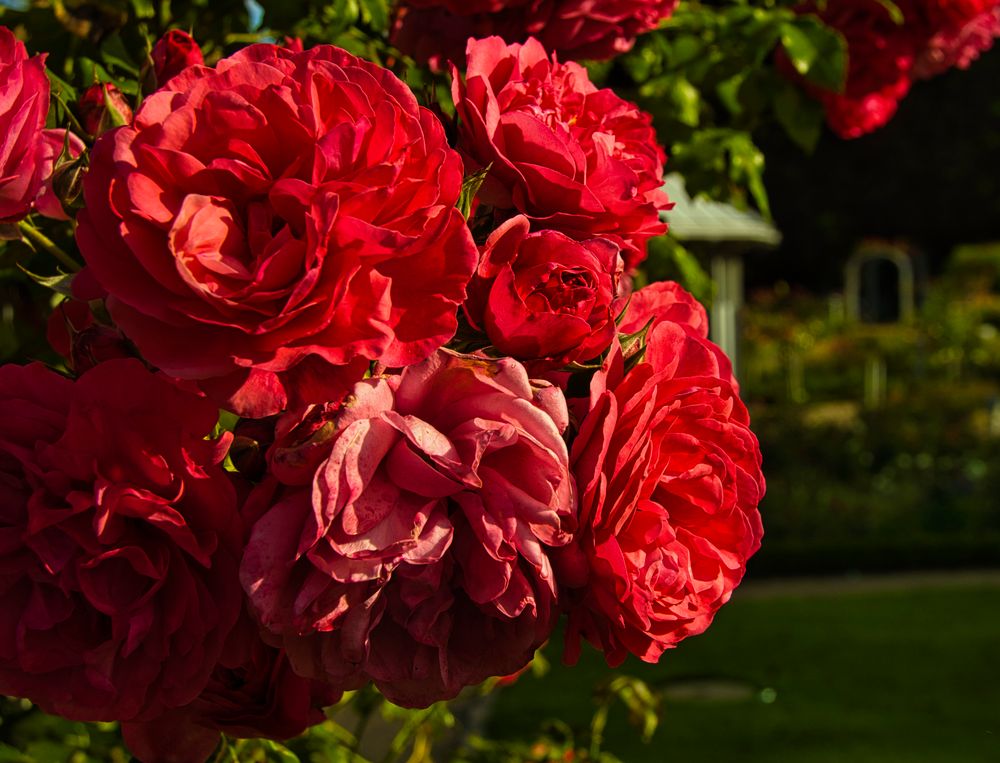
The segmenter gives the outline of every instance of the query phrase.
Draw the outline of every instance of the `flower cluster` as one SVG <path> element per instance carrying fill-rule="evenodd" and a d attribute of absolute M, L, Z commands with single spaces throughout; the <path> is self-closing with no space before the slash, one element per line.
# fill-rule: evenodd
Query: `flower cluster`
<path fill-rule="evenodd" d="M 566 655 L 574 660 L 585 638 L 617 665 L 629 653 L 648 661 L 705 626 L 736 587 L 760 541 L 761 457 L 727 359 L 708 339 L 705 311 L 675 283 L 659 283 L 631 293 L 630 278 L 669 203 L 661 188 L 664 157 L 645 113 L 590 82 L 581 66 L 559 63 L 537 42 L 469 41 L 466 77 L 452 74 L 458 130 L 449 130 L 392 72 L 333 47 L 253 45 L 207 67 L 192 40 L 175 31 L 154 47 L 150 67 L 158 86 L 135 110 L 111 84 L 95 84 L 77 106 L 91 145 L 75 239 L 86 266 L 50 320 L 49 341 L 65 358 L 67 376 L 38 364 L 0 367 L 0 667 L 0 690 L 75 720 L 121 721 L 125 741 L 144 763 L 205 760 L 222 734 L 288 738 L 322 719 L 321 708 L 369 682 L 400 706 L 424 707 L 493 676 L 517 674 L 566 616 Z M 0 30 L 13 52 L 8 135 L 25 146 L 38 145 L 44 124 L 43 65 Z M 22 151 L 29 183 L 1 187 L 14 217 L 37 203 L 41 161 Z M 468 201 L 475 177 L 486 177 L 474 203 Z"/>
<path fill-rule="evenodd" d="M 914 80 L 934 76 L 955 67 L 965 69 L 1000 36 L 1000 2 L 996 0 L 897 0 L 895 6 L 876 0 L 841 0 L 821 5 L 810 1 L 798 7 L 801 13 L 815 13 L 844 37 L 848 46 L 848 72 L 843 92 L 835 92 L 810 86 L 809 91 L 824 104 L 828 125 L 842 138 L 854 138 L 871 132 L 886 124 L 896 112 L 899 102 L 909 91 Z M 902 21 L 894 15 L 894 9 L 903 15 Z"/>
<path fill-rule="evenodd" d="M 679 0 L 498 0 L 405 0 L 397 7 L 392 40 L 395 45 L 418 60 L 440 69 L 447 61 L 464 66 L 466 41 L 471 37 L 500 36 L 506 43 L 521 43 L 532 37 L 540 41 L 546 48 L 568 59 L 607 59 L 631 50 L 637 36 L 655 28 L 675 10 Z"/>

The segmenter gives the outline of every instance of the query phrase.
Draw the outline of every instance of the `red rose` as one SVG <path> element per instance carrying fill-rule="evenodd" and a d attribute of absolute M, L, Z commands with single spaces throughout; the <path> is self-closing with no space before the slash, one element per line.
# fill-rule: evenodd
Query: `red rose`
<path fill-rule="evenodd" d="M 966 69 L 984 52 L 991 48 L 995 39 L 1000 37 L 1000 4 L 993 0 L 980 1 L 969 4 L 967 13 L 959 15 L 936 31 L 920 53 L 915 66 L 915 76 L 928 79 L 954 67 Z"/>
<path fill-rule="evenodd" d="M 454 71 L 453 96 L 460 121 L 459 148 L 472 168 L 492 165 L 478 198 L 504 213 L 527 215 L 535 229 L 554 229 L 577 239 L 608 238 L 622 246 L 626 268 L 631 269 L 644 259 L 647 239 L 666 232 L 658 213 L 671 205 L 662 189 L 664 154 L 656 139 L 649 116 L 608 89 L 597 90 L 579 64 L 551 61 L 537 40 L 508 46 L 498 36 L 469 42 L 467 75 L 464 83 Z"/>
<path fill-rule="evenodd" d="M 280 636 L 298 673 L 327 680 L 338 688 L 356 687 L 370 679 L 393 703 L 423 707 L 492 676 L 511 674 L 528 663 L 554 626 L 556 590 L 548 552 L 568 541 L 575 526 L 575 495 L 561 432 L 567 424 L 565 403 L 558 388 L 532 386 L 523 367 L 511 359 L 495 361 L 441 352 L 397 376 L 361 381 L 334 420 L 335 433 L 309 487 L 291 487 L 272 499 L 273 486 L 261 486 L 271 507 L 254 525 L 240 574 L 253 606 L 264 625 Z"/>
<path fill-rule="evenodd" d="M 617 666 L 630 652 L 651 663 L 681 639 L 703 631 L 743 577 L 746 561 L 759 547 L 762 531 L 757 506 L 765 490 L 758 442 L 748 427 L 748 415 L 729 379 L 730 372 L 716 348 L 689 325 L 661 317 L 649 337 L 646 358 L 622 376 L 621 354 L 613 354 L 593 383 L 591 412 L 582 422 L 571 456 L 580 491 L 580 530 L 573 545 L 562 552 L 556 566 L 565 584 L 577 588 L 570 595 L 566 656 L 577 660 L 581 636 L 603 650 L 609 663 Z"/>
<path fill-rule="evenodd" d="M 133 113 L 128 101 L 118 88 L 113 83 L 98 83 L 87 88 L 81 96 L 78 103 L 82 126 L 91 136 L 97 136 L 118 125 L 127 124 L 132 121 Z"/>
<path fill-rule="evenodd" d="M 336 703 L 341 695 L 326 684 L 300 677 L 293 672 L 284 652 L 263 642 L 256 623 L 245 614 L 232 632 L 221 660 L 201 695 L 189 705 L 173 710 L 148 722 L 122 724 L 123 737 L 130 751 L 145 763 L 196 763 L 206 760 L 219 743 L 220 733 L 239 738 L 269 738 L 282 740 L 297 736 L 324 719 L 322 708 Z"/>
<path fill-rule="evenodd" d="M 190 34 L 178 29 L 174 29 L 169 31 L 155 43 L 151 52 L 152 63 L 157 85 L 162 88 L 173 77 L 190 67 L 204 64 L 204 59 L 200 47 Z"/>
<path fill-rule="evenodd" d="M 457 310 L 478 257 L 471 235 L 455 205 L 462 183 L 461 160 L 447 145 L 442 126 L 392 73 L 328 45 L 297 54 L 273 45 L 255 45 L 219 62 L 215 69 L 194 66 L 144 101 L 132 124 L 97 139 L 84 187 L 87 208 L 80 213 L 77 239 L 89 269 L 108 293 L 110 314 L 147 360 L 175 377 L 198 381 L 202 390 L 242 415 L 260 417 L 294 404 L 336 399 L 364 374 L 373 359 L 397 367 L 421 361 L 455 334 Z"/>
<path fill-rule="evenodd" d="M 0 367 L 0 609 L 0 693 L 29 698 L 47 711 L 77 720 L 102 721 L 149 718 L 192 701 L 204 689 L 242 605 L 237 571 L 241 532 L 233 488 L 220 464 L 229 441 L 206 439 L 217 419 L 217 408 L 203 399 L 178 390 L 134 360 L 113 360 L 95 367 L 74 383 L 39 365 Z"/>
<path fill-rule="evenodd" d="M 459 0 L 407 0 L 398 7 L 392 35 L 393 44 L 420 61 L 439 67 L 447 61 L 464 67 L 466 42 L 470 36 L 480 38 L 496 34 L 509 43 L 521 43 L 532 37 L 538 39 L 546 49 L 559 55 L 561 59 L 608 59 L 631 50 L 637 36 L 655 28 L 675 10 L 678 0 L 502 0 L 474 0 L 464 3 Z"/>
<path fill-rule="evenodd" d="M 801 13 L 814 13 L 845 37 L 848 45 L 848 68 L 845 89 L 840 93 L 810 85 L 804 87 L 824 105 L 828 126 L 839 136 L 846 139 L 859 137 L 885 125 L 896 112 L 899 101 L 908 93 L 912 83 L 912 71 L 917 54 L 923 40 L 920 30 L 912 23 L 897 24 L 887 6 L 879 0 L 840 0 L 825 5 L 821 12 L 812 1 L 798 8 Z M 785 57 L 780 57 L 779 64 L 788 76 L 799 79 Z"/>
<path fill-rule="evenodd" d="M 531 373 L 536 374 L 562 366 L 572 361 L 594 358 L 609 346 L 616 333 L 615 319 L 624 307 L 626 301 L 619 296 L 623 264 L 616 245 L 602 238 L 578 242 L 554 231 L 529 232 L 530 223 L 525 216 L 517 216 L 500 226 L 487 241 L 464 308 L 471 322 L 484 330 L 499 353 L 527 362 Z"/>
<path fill-rule="evenodd" d="M 48 150 L 43 135 L 49 104 L 49 83 L 45 72 L 44 55 L 35 56 L 29 59 L 24 45 L 5 27 L 0 26 L 0 221 L 16 221 L 28 214 L 47 176 L 45 162 Z"/>

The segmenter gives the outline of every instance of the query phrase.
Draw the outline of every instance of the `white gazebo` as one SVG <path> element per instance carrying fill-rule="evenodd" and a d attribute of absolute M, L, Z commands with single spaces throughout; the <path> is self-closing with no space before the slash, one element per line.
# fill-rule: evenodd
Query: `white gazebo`
<path fill-rule="evenodd" d="M 744 297 L 744 255 L 754 251 L 774 249 L 783 240 L 780 231 L 760 214 L 749 210 L 740 210 L 731 205 L 700 198 L 692 199 L 686 191 L 683 178 L 676 173 L 666 177 L 665 190 L 675 206 L 661 216 L 669 223 L 670 234 L 692 251 L 709 256 L 711 276 L 716 285 L 716 292 L 711 309 L 710 331 L 712 340 L 721 347 L 732 360 L 734 368 L 739 371 L 740 364 L 738 320 Z"/>

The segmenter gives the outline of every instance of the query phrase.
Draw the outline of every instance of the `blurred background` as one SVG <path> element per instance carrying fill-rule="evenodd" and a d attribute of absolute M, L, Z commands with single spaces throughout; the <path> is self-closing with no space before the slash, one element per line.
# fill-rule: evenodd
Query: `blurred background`
<path fill-rule="evenodd" d="M 706 633 L 683 643 L 656 666 L 628 662 L 622 671 L 641 678 L 664 696 L 661 724 L 646 747 L 624 710 L 611 710 L 606 746 L 626 761 L 981 762 L 1000 760 L 1000 92 L 1000 50 L 993 49 L 966 71 L 955 70 L 913 89 L 887 127 L 850 142 L 825 132 L 806 155 L 777 126 L 754 133 L 768 160 L 763 175 L 780 244 L 762 243 L 761 222 L 705 202 L 678 206 L 668 217 L 692 237 L 691 221 L 716 223 L 715 241 L 684 240 L 706 274 L 732 274 L 725 260 L 740 261 L 746 297 L 735 319 L 741 386 L 762 446 L 768 489 L 764 502 L 765 540 L 743 583 Z M 518 727 L 557 703 L 578 723 L 592 712 L 582 671 L 607 682 L 614 676 L 594 655 L 581 668 L 563 669 L 553 648 L 551 672 L 535 685 L 527 678 L 499 698 L 492 728 L 497 734 Z M 718 298 L 735 301 L 718 277 L 700 295 L 724 321 Z"/>

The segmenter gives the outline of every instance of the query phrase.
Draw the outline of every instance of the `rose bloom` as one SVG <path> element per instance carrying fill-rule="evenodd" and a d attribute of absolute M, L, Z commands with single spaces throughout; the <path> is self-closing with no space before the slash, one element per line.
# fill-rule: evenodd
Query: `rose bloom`
<path fill-rule="evenodd" d="M 884 4 L 877 0 L 840 0 L 826 4 L 824 11 L 818 11 L 815 3 L 805 3 L 796 9 L 802 13 L 813 13 L 844 36 L 848 45 L 848 68 L 845 89 L 840 93 L 806 84 L 805 89 L 824 105 L 828 125 L 839 137 L 847 139 L 860 137 L 885 125 L 895 114 L 900 100 L 908 93 L 912 83 L 912 70 L 922 39 L 920 30 L 912 23 L 897 24 Z M 801 80 L 783 55 L 779 59 L 779 66 L 793 79 Z"/>
<path fill-rule="evenodd" d="M 43 182 L 51 171 L 51 163 L 46 164 L 50 150 L 45 138 L 45 124 L 49 106 L 49 84 L 45 71 L 44 54 L 29 58 L 23 43 L 17 40 L 8 28 L 0 26 L 0 222 L 13 222 L 27 215 L 43 187 Z"/>
<path fill-rule="evenodd" d="M 556 230 L 578 240 L 605 237 L 620 245 L 627 270 L 633 268 L 645 258 L 647 240 L 666 231 L 658 213 L 671 205 L 662 189 L 664 154 L 656 139 L 650 116 L 607 89 L 596 89 L 581 66 L 550 59 L 537 39 L 507 46 L 500 37 L 469 41 L 466 81 L 453 72 L 452 93 L 460 121 L 458 146 L 470 169 L 492 166 L 477 198 L 502 214 L 525 214 L 534 228 Z"/>
<path fill-rule="evenodd" d="M 620 664 L 629 653 L 651 663 L 683 638 L 702 632 L 741 580 L 747 559 L 759 548 L 762 532 L 758 505 L 764 491 L 759 444 L 749 428 L 748 414 L 729 379 L 732 373 L 701 330 L 697 311 L 669 302 L 649 333 L 645 358 L 624 374 L 620 352 L 613 352 L 603 370 L 595 376 L 591 390 L 591 408 L 572 447 L 572 463 L 580 489 L 580 531 L 572 544 L 561 551 L 556 565 L 562 582 L 569 589 L 566 658 L 576 661 L 582 637 L 603 651 L 610 665 Z M 671 321 L 670 314 L 678 315 L 682 322 Z"/>
<path fill-rule="evenodd" d="M 358 382 L 349 400 L 334 415 L 326 458 L 318 464 L 310 486 L 281 488 L 263 484 L 256 499 L 271 507 L 254 525 L 241 568 L 242 581 L 261 623 L 281 637 L 294 669 L 302 675 L 325 679 L 338 688 L 355 688 L 370 680 L 394 703 L 413 707 L 451 698 L 465 686 L 515 672 L 527 664 L 555 625 L 557 591 L 548 553 L 569 540 L 575 528 L 575 494 L 562 433 L 567 424 L 565 401 L 557 387 L 531 385 L 523 367 L 511 358 L 496 361 L 440 351 L 425 362 L 405 369 L 400 375 Z M 311 450 L 323 428 L 302 419 L 306 447 Z M 286 447 L 296 438 L 293 426 L 283 439 Z"/>
<path fill-rule="evenodd" d="M 241 608 L 238 568 L 241 530 L 234 490 L 221 464 L 229 439 L 208 440 L 219 413 L 214 405 L 155 376 L 135 360 L 113 360 L 96 366 L 74 383 L 40 365 L 0 367 L 0 609 L 0 693 L 29 698 L 47 712 L 85 721 L 144 719 L 193 701 L 205 687 Z"/>
<path fill-rule="evenodd" d="M 678 0 L 598 0 L 586 3 L 581 0 L 473 0 L 467 3 L 456 0 L 409 0 L 398 7 L 392 34 L 392 43 L 422 63 L 428 62 L 439 69 L 447 60 L 464 67 L 466 42 L 470 36 L 480 38 L 496 34 L 509 43 L 521 43 L 534 36 L 548 50 L 559 55 L 561 59 L 608 59 L 631 50 L 637 36 L 655 28 L 675 10 Z"/>
<path fill-rule="evenodd" d="M 554 231 L 529 232 L 529 219 L 519 215 L 500 226 L 487 240 L 464 309 L 471 323 L 484 331 L 499 352 L 527 363 L 531 373 L 536 374 L 562 366 L 572 361 L 591 359 L 607 349 L 616 333 L 615 320 L 626 304 L 619 291 L 623 265 L 617 246 L 604 238 L 578 242 Z"/>
<path fill-rule="evenodd" d="M 86 207 L 80 214 L 77 239 L 90 272 L 108 293 L 108 307 L 114 320 L 147 360 L 175 378 L 195 380 L 210 397 L 244 416 L 262 417 L 291 405 L 338 398 L 364 374 L 373 359 L 394 367 L 417 363 L 453 336 L 457 326 L 456 314 L 478 257 L 470 232 L 455 205 L 462 183 L 461 159 L 447 145 L 442 126 L 392 73 L 328 45 L 297 53 L 272 45 L 255 45 L 219 62 L 215 69 L 193 66 L 144 101 L 132 125 L 107 133 L 96 141 L 84 188 Z"/>
<path fill-rule="evenodd" d="M 200 47 L 190 34 L 178 29 L 174 29 L 169 31 L 156 42 L 150 54 L 153 66 L 153 70 L 158 86 L 162 87 L 173 77 L 190 67 L 204 64 L 204 59 Z"/>
<path fill-rule="evenodd" d="M 967 14 L 954 19 L 935 32 L 918 57 L 915 67 L 915 75 L 920 78 L 928 78 L 942 73 L 954 67 L 966 69 L 984 52 L 992 48 L 995 39 L 1000 37 L 1000 4 L 993 0 L 971 4 Z"/>
<path fill-rule="evenodd" d="M 123 737 L 130 751 L 145 763 L 196 763 L 207 759 L 220 742 L 220 733 L 237 738 L 270 738 L 282 740 L 297 736 L 324 720 L 322 708 L 336 703 L 342 695 L 326 684 L 301 677 L 294 673 L 283 651 L 267 644 L 261 639 L 258 625 L 245 613 L 231 634 L 221 659 L 204 690 L 196 700 L 187 706 L 170 711 L 148 722 L 132 722 L 122 724 Z"/>

